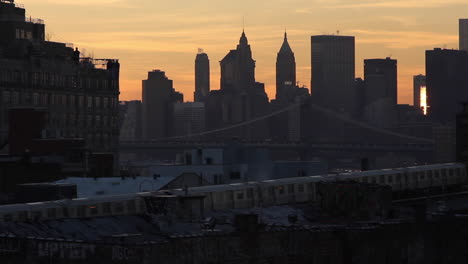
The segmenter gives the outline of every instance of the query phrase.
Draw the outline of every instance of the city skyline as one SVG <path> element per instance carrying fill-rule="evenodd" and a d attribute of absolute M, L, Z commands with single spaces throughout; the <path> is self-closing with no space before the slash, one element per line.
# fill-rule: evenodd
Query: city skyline
<path fill-rule="evenodd" d="M 38 3 L 31 0 L 20 1 L 28 7 L 28 15 L 44 19 L 52 41 L 72 42 L 86 53 L 93 53 L 96 58 L 119 57 L 122 63 L 121 100 L 141 99 L 141 82 L 149 70 L 162 69 L 174 82 L 174 87 L 192 101 L 194 89 L 194 58 L 198 48 L 203 48 L 213 62 L 211 69 L 211 89 L 219 89 L 220 68 L 218 63 L 237 41 L 242 29 L 242 17 L 245 16 L 245 29 L 252 47 L 253 56 L 257 63 L 257 80 L 266 84 L 266 90 L 271 100 L 275 94 L 275 63 L 277 51 L 281 47 L 285 26 L 288 32 L 289 42 L 296 55 L 298 82 L 310 88 L 310 35 L 333 34 L 339 29 L 341 35 L 356 35 L 356 77 L 363 77 L 363 59 L 391 57 L 399 61 L 398 77 L 399 91 L 399 103 L 412 103 L 412 75 L 424 74 L 424 52 L 435 47 L 458 48 L 458 18 L 463 18 L 468 10 L 468 4 L 463 1 L 426 1 L 416 3 L 412 1 L 380 1 L 371 3 L 355 2 L 351 5 L 343 1 L 277 1 L 251 3 L 244 1 L 213 6 L 206 0 L 195 4 L 187 1 L 185 5 L 178 3 L 160 3 L 143 0 L 135 1 L 82 1 L 78 2 L 49 0 Z M 438 20 L 431 19 L 437 15 Z"/>

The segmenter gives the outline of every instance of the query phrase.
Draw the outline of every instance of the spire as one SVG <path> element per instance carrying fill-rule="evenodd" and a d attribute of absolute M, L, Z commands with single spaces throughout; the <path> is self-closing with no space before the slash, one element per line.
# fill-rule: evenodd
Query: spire
<path fill-rule="evenodd" d="M 244 46 L 248 45 L 248 41 L 244 31 L 243 29 L 242 33 L 239 43 L 239 45 Z"/>
<path fill-rule="evenodd" d="M 284 40 L 279 52 L 280 53 L 293 53 L 293 52 L 288 42 L 286 29 L 284 35 Z"/>

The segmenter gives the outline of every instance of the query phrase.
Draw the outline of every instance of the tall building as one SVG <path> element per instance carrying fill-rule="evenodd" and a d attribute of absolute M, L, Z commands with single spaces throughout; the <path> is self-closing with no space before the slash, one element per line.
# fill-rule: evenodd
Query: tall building
<path fill-rule="evenodd" d="M 462 107 L 461 102 L 468 101 L 468 52 L 457 50 L 451 50 L 436 48 L 435 50 L 426 50 L 426 75 L 427 93 L 428 115 L 436 121 L 444 123 L 454 123 L 457 113 L 461 111 Z"/>
<path fill-rule="evenodd" d="M 397 102 L 397 60 L 388 58 L 384 59 L 368 59 L 364 60 L 364 78 L 366 85 L 366 101 L 368 104 L 376 101 L 382 99 L 389 98 L 391 103 L 396 106 Z"/>
<path fill-rule="evenodd" d="M 174 128 L 176 136 L 184 136 L 191 137 L 195 136 L 200 133 L 204 132 L 206 127 L 205 118 L 205 104 L 202 102 L 189 102 L 185 103 L 179 102 L 181 103 L 175 103 L 174 108 Z"/>
<path fill-rule="evenodd" d="M 105 153 L 117 160 L 119 129 L 118 115 L 119 81 L 120 64 L 118 60 L 83 58 L 77 48 L 73 50 L 72 44 L 45 41 L 45 26 L 42 20 L 25 17 L 25 10 L 21 5 L 17 5 L 12 1 L 0 1 L 0 147 L 8 142 L 9 109 L 19 107 L 38 108 L 45 109 L 48 117 L 45 128 L 42 132 L 42 138 L 56 139 L 81 138 L 86 140 L 87 147 L 91 153 Z"/>
<path fill-rule="evenodd" d="M 282 45 L 277 55 L 276 68 L 276 99 L 279 100 L 292 96 L 287 96 L 292 93 L 290 92 L 295 93 L 288 88 L 294 88 L 296 84 L 296 67 L 295 56 L 288 42 L 286 31 L 284 35 L 284 40 Z"/>
<path fill-rule="evenodd" d="M 468 19 L 459 19 L 459 49 L 461 50 L 468 51 Z"/>
<path fill-rule="evenodd" d="M 210 89 L 210 64 L 209 60 L 208 55 L 200 50 L 196 57 L 195 62 L 195 86 L 194 101 L 199 102 L 203 101 L 209 95 Z"/>
<path fill-rule="evenodd" d="M 249 121 L 257 117 L 262 116 L 267 114 L 269 110 L 268 97 L 265 91 L 264 84 L 255 81 L 255 62 L 252 57 L 252 52 L 246 36 L 243 31 L 240 40 L 235 50 L 230 50 L 228 54 L 220 61 L 221 71 L 221 89 L 218 91 L 212 91 L 209 100 L 207 107 L 207 114 L 211 116 L 206 118 L 217 125 L 225 127 L 231 125 Z M 264 138 L 268 135 L 268 129 L 267 120 L 251 123 L 231 130 L 224 136 L 238 136 L 245 139 Z M 210 123 L 209 127 L 214 128 Z"/>
<path fill-rule="evenodd" d="M 349 115 L 354 115 L 356 111 L 355 76 L 355 40 L 354 36 L 320 35 L 311 37 L 311 94 L 318 104 Z"/>
<path fill-rule="evenodd" d="M 125 101 L 120 103 L 121 112 L 121 116 L 120 121 L 121 121 L 120 128 L 120 141 L 134 141 L 141 140 L 142 134 L 142 105 L 141 101 L 137 100 L 131 101 Z"/>
<path fill-rule="evenodd" d="M 421 102 L 422 104 L 421 97 L 421 89 L 426 87 L 426 76 L 421 74 L 420 74 L 413 77 L 413 103 L 414 108 L 418 110 L 418 112 L 421 112 L 422 107 Z M 423 98 L 423 102 L 425 99 L 426 98 Z"/>
<path fill-rule="evenodd" d="M 160 139 L 173 136 L 173 106 L 175 102 L 183 102 L 183 95 L 175 91 L 173 87 L 173 81 L 168 78 L 163 71 L 155 70 L 148 73 L 148 79 L 142 81 L 143 88 L 142 91 L 142 108 L 143 117 L 142 121 L 143 125 L 143 139 Z"/>

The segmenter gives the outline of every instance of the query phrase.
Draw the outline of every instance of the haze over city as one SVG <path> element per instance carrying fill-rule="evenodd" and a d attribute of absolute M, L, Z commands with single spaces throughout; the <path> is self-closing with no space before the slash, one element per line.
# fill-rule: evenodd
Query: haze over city
<path fill-rule="evenodd" d="M 242 30 L 243 16 L 245 21 L 245 29 L 257 64 L 256 69 L 257 81 L 264 82 L 270 99 L 275 97 L 275 66 L 276 54 L 282 42 L 283 31 L 287 29 L 290 44 L 296 55 L 297 67 L 297 81 L 310 88 L 310 35 L 329 34 L 351 35 L 356 37 L 356 77 L 363 77 L 363 59 L 368 58 L 384 58 L 390 56 L 398 61 L 398 102 L 412 104 L 412 75 L 424 74 L 424 51 L 435 47 L 458 48 L 458 17 L 465 17 L 468 12 L 468 2 L 463 0 L 431 1 L 357 1 L 291 0 L 215 2 L 207 0 L 197 1 L 178 1 L 120 0 L 92 1 L 50 0 L 42 1 L 24 0 L 29 15 L 46 20 L 49 39 L 53 41 L 74 43 L 82 51 L 97 58 L 118 57 L 123 65 L 121 72 L 120 100 L 141 99 L 141 80 L 145 79 L 147 70 L 162 68 L 174 82 L 174 87 L 185 95 L 185 100 L 193 100 L 194 78 L 193 62 L 198 48 L 202 48 L 210 56 L 212 89 L 219 89 L 220 68 L 218 63 L 225 55 L 227 50 L 235 48 Z"/>

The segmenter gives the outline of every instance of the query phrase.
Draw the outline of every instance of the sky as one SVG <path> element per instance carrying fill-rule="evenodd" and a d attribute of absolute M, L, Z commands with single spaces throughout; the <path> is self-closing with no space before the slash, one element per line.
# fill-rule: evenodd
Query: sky
<path fill-rule="evenodd" d="M 95 58 L 118 58 L 121 64 L 121 100 L 141 99 L 141 80 L 146 79 L 148 70 L 161 69 L 174 81 L 174 89 L 184 93 L 185 101 L 192 101 L 194 89 L 194 60 L 199 47 L 205 50 L 210 59 L 212 90 L 219 89 L 220 71 L 219 62 L 231 49 L 235 49 L 242 31 L 243 23 L 256 63 L 256 80 L 265 83 L 270 100 L 275 97 L 275 65 L 277 53 L 282 43 L 284 30 L 287 29 L 290 45 L 295 53 L 297 66 L 297 79 L 301 85 L 310 86 L 310 35 L 326 34 L 352 35 L 356 37 L 356 77 L 363 77 L 363 59 L 391 57 L 398 60 L 398 91 L 399 103 L 412 104 L 412 75 L 425 74 L 425 50 L 437 47 L 458 49 L 458 18 L 468 17 L 468 0 L 245 0 L 228 1 L 218 0 L 174 0 L 170 1 L 152 0 L 21 0 L 29 16 L 45 20 L 48 40 L 61 42 L 72 43 L 84 53 Z"/>

